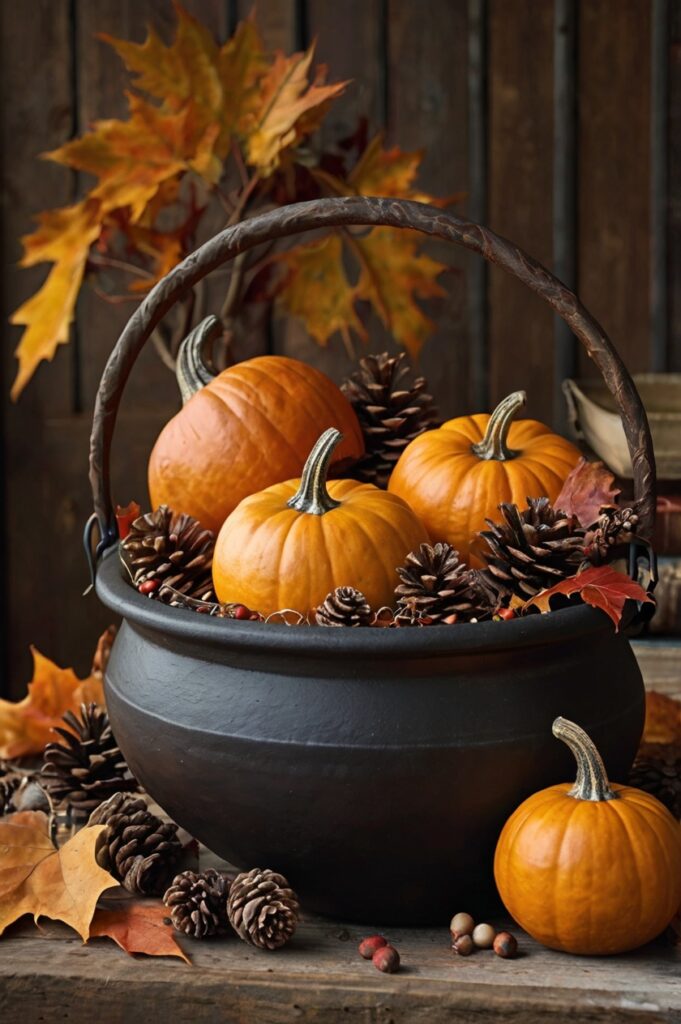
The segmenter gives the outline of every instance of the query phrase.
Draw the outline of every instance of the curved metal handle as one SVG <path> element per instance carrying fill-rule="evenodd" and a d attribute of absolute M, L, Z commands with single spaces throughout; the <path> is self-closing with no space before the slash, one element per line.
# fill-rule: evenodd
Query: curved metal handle
<path fill-rule="evenodd" d="M 121 395 L 137 356 L 159 322 L 182 295 L 218 266 L 264 242 L 307 231 L 336 226 L 387 226 L 414 230 L 461 245 L 504 269 L 540 296 L 566 321 L 598 368 L 619 409 L 633 465 L 634 491 L 641 536 L 647 539 L 652 533 L 655 511 L 655 466 L 652 440 L 644 407 L 631 377 L 605 332 L 572 292 L 541 265 L 508 240 L 475 223 L 427 205 L 407 200 L 367 197 L 325 198 L 283 207 L 242 222 L 216 235 L 183 261 L 155 286 L 131 317 L 110 356 L 102 376 L 96 400 L 90 446 L 90 479 L 100 534 L 99 552 L 118 539 L 110 491 L 110 448 Z"/>

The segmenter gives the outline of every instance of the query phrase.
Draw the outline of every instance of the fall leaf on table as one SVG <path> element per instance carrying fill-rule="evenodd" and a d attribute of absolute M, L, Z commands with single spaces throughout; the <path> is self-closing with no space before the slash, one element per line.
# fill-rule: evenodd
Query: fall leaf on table
<path fill-rule="evenodd" d="M 585 529 L 595 523 L 602 508 L 615 506 L 621 489 L 616 485 L 614 474 L 600 461 L 591 462 L 582 457 L 567 477 L 557 498 L 554 503 L 554 507 L 576 517 Z"/>
<path fill-rule="evenodd" d="M 681 703 L 670 696 L 649 690 L 646 694 L 646 714 L 642 742 L 646 744 L 681 744 Z"/>
<path fill-rule="evenodd" d="M 18 811 L 4 816 L 1 821 L 17 826 L 21 826 L 43 831 L 46 836 L 50 837 L 50 820 L 45 812 L 41 811 L 25 810 L 27 811 Z"/>
<path fill-rule="evenodd" d="M 34 666 L 33 678 L 28 687 L 28 694 L 22 701 L 14 702 L 0 699 L 0 757 L 10 759 L 41 753 L 48 742 L 53 739 L 52 730 L 57 726 L 63 726 L 62 717 L 67 710 L 77 712 L 81 704 L 96 703 L 104 705 L 102 680 L 93 676 L 80 680 L 70 668 L 61 668 L 32 647 Z"/>
<path fill-rule="evenodd" d="M 523 607 L 524 611 L 534 608 L 543 613 L 551 612 L 551 600 L 558 595 L 566 598 L 577 596 L 585 603 L 602 610 L 609 616 L 618 630 L 626 601 L 631 600 L 643 603 L 654 603 L 652 597 L 635 581 L 608 566 L 589 568 L 571 577 L 540 593 L 526 602 Z"/>
<path fill-rule="evenodd" d="M 2 853 L 0 864 L 0 936 L 10 924 L 26 914 L 31 914 L 36 923 L 41 916 L 61 921 L 73 928 L 86 940 L 97 901 L 104 891 L 119 883 L 96 863 L 95 854 L 97 842 L 106 825 L 80 829 L 59 851 L 55 848 L 40 821 L 27 821 L 27 811 L 21 821 L 0 820 L 0 849 Z"/>
<path fill-rule="evenodd" d="M 172 956 L 182 958 L 187 964 L 191 964 L 190 959 L 176 941 L 174 928 L 168 922 L 168 911 L 160 901 L 147 900 L 143 902 L 127 900 L 107 900 L 97 908 L 90 926 L 90 938 L 108 937 L 118 944 L 120 948 L 131 955 L 139 953 L 151 956 Z"/>

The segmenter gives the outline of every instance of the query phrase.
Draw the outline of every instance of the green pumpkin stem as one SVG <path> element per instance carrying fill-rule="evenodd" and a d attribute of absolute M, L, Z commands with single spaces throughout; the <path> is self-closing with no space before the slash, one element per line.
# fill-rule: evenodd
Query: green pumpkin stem
<path fill-rule="evenodd" d="M 576 799 L 597 802 L 616 799 L 617 795 L 610 786 L 602 759 L 595 745 L 586 732 L 574 723 L 559 716 L 553 723 L 552 730 L 554 736 L 564 742 L 570 748 L 577 762 L 577 773 L 575 783 L 568 795 Z"/>
<path fill-rule="evenodd" d="M 182 399 L 183 405 L 204 386 L 214 380 L 215 374 L 212 370 L 204 361 L 203 355 L 208 343 L 213 340 L 222 329 L 222 324 L 216 316 L 210 315 L 194 328 L 181 343 L 176 360 L 175 372 Z"/>
<path fill-rule="evenodd" d="M 489 421 L 485 435 L 482 441 L 471 446 L 473 453 L 483 460 L 507 461 L 516 457 L 519 453 L 509 448 L 507 442 L 509 431 L 513 420 L 516 414 L 526 403 L 526 391 L 516 391 L 502 400 L 491 415 Z"/>
<path fill-rule="evenodd" d="M 327 489 L 327 476 L 329 463 L 335 449 L 343 438 L 342 434 L 334 428 L 329 428 L 319 438 L 312 449 L 306 461 L 298 490 L 294 496 L 287 502 L 288 506 L 298 511 L 314 515 L 322 515 L 339 506 L 340 502 L 332 498 Z"/>

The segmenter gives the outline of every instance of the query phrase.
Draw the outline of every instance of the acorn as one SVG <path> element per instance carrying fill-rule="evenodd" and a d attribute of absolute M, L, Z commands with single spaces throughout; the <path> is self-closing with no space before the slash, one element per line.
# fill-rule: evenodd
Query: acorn
<path fill-rule="evenodd" d="M 452 944 L 452 949 L 459 955 L 464 956 L 468 956 L 474 951 L 475 947 L 472 937 L 468 934 L 463 934 L 456 938 Z"/>
<path fill-rule="evenodd" d="M 388 946 L 387 940 L 382 935 L 374 935 L 364 938 L 360 943 L 358 949 L 360 956 L 368 960 L 372 959 L 375 953 L 378 949 Z"/>
<path fill-rule="evenodd" d="M 453 941 L 461 936 L 472 934 L 475 926 L 474 920 L 470 914 L 462 912 L 455 914 L 451 920 L 450 925 L 450 931 Z"/>
<path fill-rule="evenodd" d="M 474 945 L 481 949 L 487 949 L 492 948 L 495 939 L 496 933 L 495 929 L 490 925 L 486 923 L 480 923 L 473 929 L 472 938 Z"/>
<path fill-rule="evenodd" d="M 376 950 L 373 955 L 372 962 L 377 969 L 385 973 L 396 973 L 400 967 L 400 959 L 399 954 L 395 948 L 389 945 L 386 945 Z"/>
<path fill-rule="evenodd" d="M 518 946 L 516 938 L 510 932 L 499 932 L 494 939 L 493 947 L 495 954 L 502 958 L 509 959 L 514 958 L 517 952 Z"/>

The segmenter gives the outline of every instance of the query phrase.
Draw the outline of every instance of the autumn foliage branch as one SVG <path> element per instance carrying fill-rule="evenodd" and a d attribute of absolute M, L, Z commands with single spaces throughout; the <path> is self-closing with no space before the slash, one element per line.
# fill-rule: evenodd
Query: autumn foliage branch
<path fill-rule="evenodd" d="M 354 135 L 322 150 L 319 131 L 331 105 L 343 94 L 348 82 L 327 83 L 326 67 L 313 68 L 314 48 L 290 55 L 266 53 L 254 17 L 242 22 L 223 46 L 176 2 L 177 25 L 173 41 L 167 46 L 151 28 L 142 45 L 104 35 L 133 76 L 126 119 L 97 120 L 88 132 L 45 155 L 49 159 L 95 179 L 79 203 L 39 214 L 37 229 L 25 238 L 22 265 L 52 264 L 43 286 L 13 314 L 12 322 L 25 327 L 16 353 L 20 364 L 11 394 L 17 398 L 42 360 L 52 359 L 59 345 L 67 343 L 79 291 L 85 280 L 108 303 L 136 301 L 210 233 L 266 209 L 326 195 L 385 195 L 436 201 L 414 185 L 423 153 L 386 149 L 380 136 L 370 138 L 362 123 Z M 443 294 L 438 279 L 445 266 L 421 252 L 415 234 L 379 228 L 361 233 L 330 232 L 305 243 L 253 253 L 236 265 L 220 312 L 229 324 L 244 305 L 262 301 L 301 319 L 312 337 L 323 346 L 337 332 L 345 341 L 366 336 L 366 312 L 372 309 L 397 341 L 415 355 L 433 327 L 417 300 Z M 179 313 L 174 334 L 157 334 L 153 341 L 169 366 L 181 336 L 203 313 L 201 295 L 195 290 Z"/>

